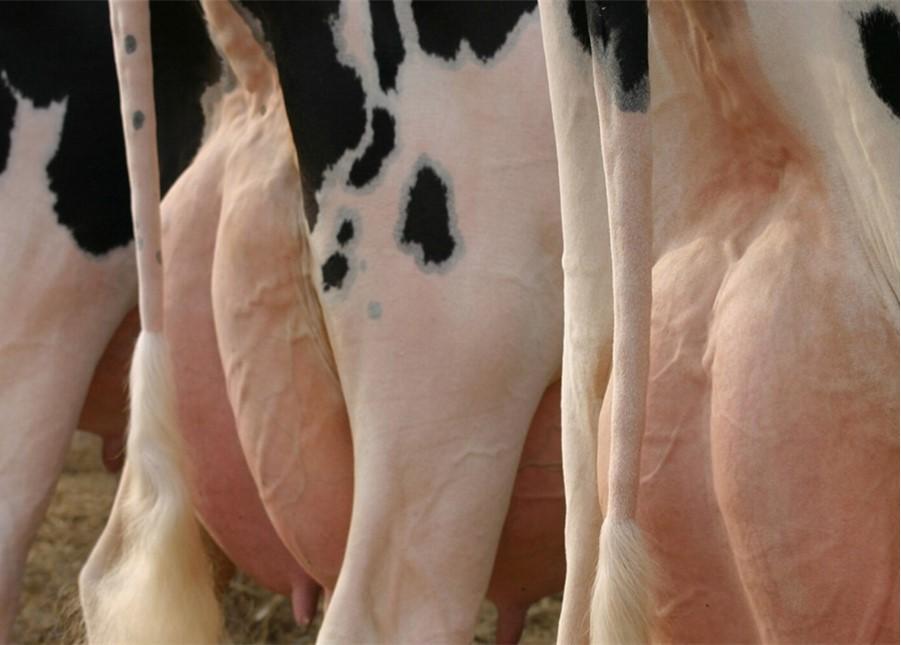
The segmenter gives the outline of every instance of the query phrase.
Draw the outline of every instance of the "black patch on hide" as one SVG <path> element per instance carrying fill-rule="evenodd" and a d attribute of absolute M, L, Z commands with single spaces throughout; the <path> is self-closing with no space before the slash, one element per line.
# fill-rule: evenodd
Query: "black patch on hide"
<path fill-rule="evenodd" d="M 586 53 L 591 53 L 591 48 L 585 0 L 568 0 L 568 14 L 570 19 L 572 32 L 573 36 L 577 39 Z"/>
<path fill-rule="evenodd" d="M 415 0 L 411 3 L 418 34 L 420 47 L 427 53 L 452 62 L 459 53 L 464 39 L 481 62 L 488 63 L 503 46 L 522 16 L 533 11 L 537 4 L 535 0 L 494 2 L 490 1 L 474 2 Z"/>
<path fill-rule="evenodd" d="M 314 230 L 320 209 L 315 194 L 323 187 L 326 171 L 348 151 L 357 148 L 364 134 L 366 122 L 365 96 L 361 80 L 354 69 L 340 62 L 332 26 L 339 18 L 339 2 L 296 2 L 263 1 L 242 3 L 261 22 L 266 36 L 273 48 L 293 137 L 300 164 L 304 209 L 310 230 Z"/>
<path fill-rule="evenodd" d="M 595 55 L 601 56 L 615 84 L 614 90 L 617 107 L 624 112 L 647 112 L 649 100 L 648 75 L 648 25 L 647 2 L 643 0 L 623 2 L 612 0 L 588 0 L 588 30 L 592 37 Z"/>
<path fill-rule="evenodd" d="M 334 252 L 321 267 L 322 272 L 323 290 L 328 291 L 333 288 L 340 289 L 349 270 L 349 264 L 345 255 L 340 252 Z"/>
<path fill-rule="evenodd" d="M 346 246 L 354 237 L 354 226 L 352 220 L 344 220 L 341 225 L 337 234 L 336 239 L 339 245 L 342 247 Z"/>
<path fill-rule="evenodd" d="M 99 256 L 132 240 L 129 190 L 109 15 L 107 3 L 37 2 L 0 2 L 0 72 L 5 72 L 11 85 L 39 109 L 66 99 L 66 111 L 58 150 L 46 168 L 52 192 L 56 195 L 55 211 L 59 222 L 69 229 L 81 250 Z M 195 154 L 202 136 L 203 118 L 199 98 L 206 86 L 219 78 L 219 60 L 207 36 L 199 5 L 193 2 L 161 3 L 151 4 L 158 143 L 160 154 L 162 191 L 166 191 Z M 0 139 L 8 134 L 0 116 Z"/>
<path fill-rule="evenodd" d="M 16 107 L 16 100 L 9 87 L 0 79 L 0 175 L 4 172 L 7 166 L 11 142 L 11 131 L 14 124 L 14 120 Z"/>
<path fill-rule="evenodd" d="M 160 171 L 161 194 L 165 193 L 194 158 L 200 146 L 205 122 L 201 100 L 203 93 L 220 79 L 222 72 L 220 57 L 210 41 L 201 7 L 198 2 L 162 2 L 151 2 L 151 33 Z"/>
<path fill-rule="evenodd" d="M 857 21 L 860 40 L 864 50 L 865 60 L 871 86 L 877 95 L 891 110 L 895 116 L 899 116 L 899 21 L 897 15 L 882 7 L 876 7 L 858 17 Z"/>
<path fill-rule="evenodd" d="M 374 54 L 378 69 L 380 86 L 384 92 L 395 89 L 398 70 L 405 57 L 405 51 L 399 25 L 397 20 L 393 1 L 377 0 L 370 0 L 369 5 L 371 17 L 374 49 Z"/>
<path fill-rule="evenodd" d="M 440 265 L 451 257 L 456 247 L 456 242 L 451 232 L 450 220 L 449 193 L 448 187 L 432 166 L 424 165 L 418 171 L 414 181 L 409 190 L 406 203 L 403 209 L 404 219 L 400 240 L 401 244 L 407 246 L 417 245 L 421 251 L 421 261 L 423 265 L 433 264 Z"/>
<path fill-rule="evenodd" d="M 385 159 L 394 149 L 395 139 L 395 121 L 388 111 L 382 108 L 374 108 L 372 118 L 373 139 L 361 157 L 355 161 L 350 170 L 348 184 L 357 188 L 362 188 L 377 176 Z"/>

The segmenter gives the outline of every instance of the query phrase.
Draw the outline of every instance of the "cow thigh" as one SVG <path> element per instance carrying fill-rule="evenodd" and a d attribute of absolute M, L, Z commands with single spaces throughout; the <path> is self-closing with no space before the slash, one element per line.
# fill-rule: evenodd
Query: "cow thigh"
<path fill-rule="evenodd" d="M 898 638 L 897 593 L 894 579 L 898 550 L 897 336 L 874 291 L 855 269 L 861 267 L 835 239 L 811 237 L 813 229 L 828 237 L 829 227 L 817 228 L 790 218 L 771 218 L 738 261 L 728 248 L 703 239 L 676 247 L 662 257 L 656 266 L 647 434 L 643 445 L 640 519 L 662 572 L 657 598 L 658 638 L 678 642 L 874 642 Z M 608 435 L 609 409 L 602 412 L 602 438 Z"/>
<path fill-rule="evenodd" d="M 809 230 L 771 224 L 720 290 L 724 306 L 717 312 L 712 339 L 710 421 L 711 460 L 714 488 L 737 568 L 761 638 L 767 642 L 898 642 L 898 335 L 874 288 L 855 270 L 860 266 L 836 243 L 829 251 L 808 241 Z"/>

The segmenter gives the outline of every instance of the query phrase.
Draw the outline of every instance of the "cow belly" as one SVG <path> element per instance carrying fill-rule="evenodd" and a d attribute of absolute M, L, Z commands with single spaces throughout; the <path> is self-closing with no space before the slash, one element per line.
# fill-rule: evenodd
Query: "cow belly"
<path fill-rule="evenodd" d="M 643 445 L 640 520 L 663 572 L 657 608 L 660 640 L 675 642 L 868 642 L 898 639 L 898 336 L 876 293 L 855 269 L 860 267 L 828 225 L 791 217 L 769 219 L 743 253 L 735 242 L 702 237 L 667 252 L 656 265 L 647 434 Z"/>

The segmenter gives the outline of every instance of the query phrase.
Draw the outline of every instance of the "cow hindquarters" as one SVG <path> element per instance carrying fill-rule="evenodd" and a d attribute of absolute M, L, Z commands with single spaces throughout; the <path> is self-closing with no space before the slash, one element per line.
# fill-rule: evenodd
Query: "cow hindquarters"
<path fill-rule="evenodd" d="M 111 643 L 214 642 L 222 629 L 219 608 L 213 589 L 213 577 L 180 468 L 181 445 L 175 422 L 175 414 L 167 345 L 161 334 L 143 331 L 137 341 L 130 375 L 131 407 L 127 448 L 129 456 L 107 526 L 80 575 L 79 584 L 89 642 Z"/>

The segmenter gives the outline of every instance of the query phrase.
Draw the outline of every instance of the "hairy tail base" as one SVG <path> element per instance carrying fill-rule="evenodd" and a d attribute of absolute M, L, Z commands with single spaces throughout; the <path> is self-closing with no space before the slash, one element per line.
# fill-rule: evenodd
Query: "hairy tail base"
<path fill-rule="evenodd" d="M 80 589 L 89 643 L 217 643 L 222 633 L 222 618 L 215 594 L 212 567 L 207 557 L 182 470 L 181 441 L 175 421 L 174 396 L 166 341 L 161 334 L 142 331 L 136 345 L 129 379 L 131 402 L 126 464 L 109 521 L 80 576 Z"/>
<path fill-rule="evenodd" d="M 655 567 L 648 553 L 640 530 L 633 520 L 612 520 L 608 518 L 603 523 L 600 536 L 599 561 L 591 605 L 591 643 L 599 645 L 630 645 L 647 643 L 650 637 L 653 608 L 653 598 L 652 593 Z"/>

